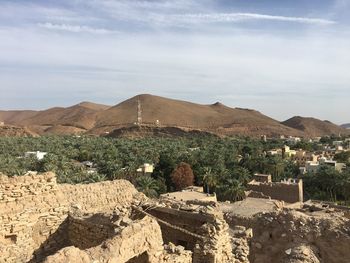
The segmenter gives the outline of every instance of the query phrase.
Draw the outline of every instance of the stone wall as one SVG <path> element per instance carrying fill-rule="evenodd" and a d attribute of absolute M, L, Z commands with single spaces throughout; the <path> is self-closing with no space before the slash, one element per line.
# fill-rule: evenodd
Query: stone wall
<path fill-rule="evenodd" d="M 298 183 L 292 183 L 278 182 L 266 183 L 256 182 L 254 181 L 248 184 L 248 190 L 255 192 L 259 192 L 266 196 L 268 196 L 273 199 L 280 200 L 282 200 L 288 203 L 304 202 L 303 201 L 303 185 L 302 180 L 299 180 Z"/>
<path fill-rule="evenodd" d="M 65 184 L 58 185 L 58 189 L 65 195 L 70 205 L 73 205 L 81 210 L 89 213 L 94 212 L 104 212 L 112 210 L 117 206 L 130 205 L 132 201 L 142 196 L 130 182 L 126 180 L 116 180 L 114 181 L 108 181 L 96 183 L 86 184 L 79 184 L 75 185 Z"/>
<path fill-rule="evenodd" d="M 162 230 L 163 238 L 166 243 L 171 242 L 177 245 L 181 245 L 187 249 L 194 250 L 195 244 L 199 242 L 199 238 L 194 235 L 191 235 L 191 233 L 201 236 L 202 232 L 201 227 L 209 220 L 213 221 L 213 217 L 209 217 L 200 214 L 163 207 L 158 207 L 147 211 L 152 215 L 168 223 L 168 224 L 159 223 Z M 177 226 L 187 230 L 189 232 L 185 232 L 170 226 Z"/>
<path fill-rule="evenodd" d="M 188 263 L 192 262 L 191 257 L 191 253 L 187 251 L 180 251 L 174 248 L 173 251 L 164 250 L 163 246 L 161 230 L 157 222 L 153 219 L 149 217 L 143 217 L 145 218 L 133 222 L 122 230 L 119 234 L 102 243 L 101 245 L 84 250 L 80 250 L 74 247 L 68 247 L 61 250 L 54 255 L 48 257 L 44 263 L 53 263 L 70 262 L 89 263 L 96 262 L 105 263 L 109 262 L 122 263 L 128 262 L 167 263 Z M 142 257 L 141 262 L 139 257 Z"/>
<path fill-rule="evenodd" d="M 222 213 L 210 205 L 185 205 L 174 204 L 176 208 L 165 206 L 161 204 L 151 202 L 151 207 L 147 207 L 144 202 L 147 198 L 136 190 L 132 184 L 125 180 L 121 180 L 82 185 L 57 185 L 55 176 L 52 172 L 40 175 L 29 175 L 14 177 L 0 176 L 0 262 L 13 263 L 20 263 L 25 262 L 36 263 L 44 261 L 51 262 L 104 262 L 137 263 L 141 262 L 154 263 L 224 263 L 232 262 L 232 248 L 227 225 L 222 217 Z M 163 246 L 163 236 L 166 241 L 176 243 Z M 185 250 L 185 246 L 193 251 Z M 152 215 L 144 211 L 149 211 Z"/>
<path fill-rule="evenodd" d="M 158 221 L 162 229 L 163 239 L 167 242 L 171 242 L 177 245 L 185 246 L 185 248 L 193 251 L 193 263 L 227 263 L 233 261 L 232 252 L 231 239 L 229 235 L 229 227 L 223 218 L 222 213 L 213 208 L 206 210 L 208 211 L 201 210 L 201 212 L 195 211 L 184 211 L 180 209 L 176 209 L 164 207 L 158 207 L 146 211 L 161 221 Z"/>
<path fill-rule="evenodd" d="M 71 245 L 79 248 L 80 249 L 85 249 L 100 245 L 104 241 L 111 237 L 115 234 L 114 230 L 114 226 L 108 217 L 99 214 L 96 214 L 85 217 L 77 217 L 71 214 L 68 219 L 68 238 Z"/>
<path fill-rule="evenodd" d="M 232 251 L 232 242 L 231 238 L 229 234 L 229 227 L 223 218 L 215 216 L 215 222 L 206 224 L 202 229 L 206 232 L 204 240 L 196 245 L 193 254 L 193 263 L 229 263 L 234 262 Z"/>
<path fill-rule="evenodd" d="M 60 249 L 71 244 L 68 234 L 68 215 L 69 211 L 78 210 L 82 212 L 90 212 L 109 211 L 118 206 L 130 206 L 133 201 L 145 198 L 142 194 L 138 193 L 132 184 L 127 181 L 123 180 L 112 181 L 85 185 L 57 185 L 56 178 L 52 172 L 40 175 L 29 175 L 10 177 L 4 175 L 0 175 L 0 262 L 37 262 L 48 255 L 54 253 Z M 74 233 L 74 225 L 77 229 L 80 223 L 87 227 L 88 222 L 78 222 L 73 220 L 73 226 L 71 225 L 71 233 Z M 105 237 L 104 229 L 95 229 L 93 231 L 100 231 L 101 239 Z M 93 237 L 86 234 L 86 244 Z M 74 243 L 75 238 L 71 235 L 71 239 Z M 77 239 L 75 243 L 79 243 Z"/>
<path fill-rule="evenodd" d="M 65 225 L 64 222 L 66 220 L 68 211 L 67 201 L 63 193 L 58 190 L 54 173 L 48 173 L 41 175 L 29 175 L 14 177 L 0 176 L 0 262 L 27 262 L 32 258 L 34 250 L 39 258 L 44 246 L 47 251 L 54 251 L 62 247 L 66 240 L 63 229 Z M 54 239 L 49 239 L 50 236 L 54 236 Z"/>

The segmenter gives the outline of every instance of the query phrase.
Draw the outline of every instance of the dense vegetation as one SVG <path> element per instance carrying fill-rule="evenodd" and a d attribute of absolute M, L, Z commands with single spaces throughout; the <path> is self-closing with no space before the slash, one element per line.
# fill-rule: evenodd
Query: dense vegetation
<path fill-rule="evenodd" d="M 79 137 L 69 136 L 65 137 L 53 136 L 33 138 L 0 138 L 0 172 L 11 176 L 23 174 L 30 170 L 39 172 L 52 171 L 56 172 L 59 183 L 85 183 L 117 179 L 126 179 L 135 184 L 137 188 L 150 196 L 156 196 L 161 193 L 174 190 L 179 187 L 174 184 L 174 172 L 178 165 L 182 163 L 189 164 L 193 172 L 195 185 L 204 185 L 207 191 L 217 193 L 219 200 L 238 200 L 242 198 L 247 183 L 255 172 L 272 174 L 273 180 L 278 181 L 284 178 L 298 176 L 298 167 L 289 160 L 285 160 L 277 156 L 266 156 L 265 152 L 273 148 L 283 146 L 283 141 L 275 140 L 264 141 L 248 138 L 239 137 L 231 138 L 220 138 L 213 136 L 197 136 L 193 137 L 175 138 L 149 138 L 133 140 L 83 136 Z M 350 174 L 349 169 L 342 174 L 325 168 L 315 175 L 304 176 L 306 197 L 329 200 L 350 200 Z M 151 177 L 138 174 L 135 170 L 144 163 L 155 163 L 155 170 Z M 48 152 L 44 159 L 28 158 L 23 157 L 26 151 L 41 151 Z M 80 163 L 84 161 L 92 161 L 97 169 L 96 173 L 89 173 L 85 166 Z"/>

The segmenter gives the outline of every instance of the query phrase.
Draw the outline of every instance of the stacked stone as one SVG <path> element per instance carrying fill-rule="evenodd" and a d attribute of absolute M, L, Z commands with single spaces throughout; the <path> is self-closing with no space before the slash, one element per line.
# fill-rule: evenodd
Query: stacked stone
<path fill-rule="evenodd" d="M 223 219 L 222 214 L 218 214 L 217 212 L 212 214 L 213 220 L 203 225 L 201 229 L 202 235 L 206 237 L 201 243 L 198 243 L 194 249 L 193 263 L 230 263 L 235 261 L 232 254 L 232 249 L 231 238 L 229 234 L 229 227 L 225 220 Z"/>
<path fill-rule="evenodd" d="M 100 245 L 101 243 L 114 235 L 114 225 L 110 221 L 102 220 L 99 222 L 95 218 L 94 222 L 87 217 L 79 218 L 70 215 L 68 222 L 68 238 L 70 244 L 81 249 L 85 249 Z M 95 217 L 93 214 L 91 217 Z"/>
<path fill-rule="evenodd" d="M 241 226 L 237 226 L 232 229 L 233 238 L 232 236 L 232 253 L 235 259 L 235 262 L 240 263 L 249 263 L 249 257 L 248 259 L 249 253 L 249 242 L 253 235 L 253 233 L 252 229 L 246 229 L 245 227 Z"/>
<path fill-rule="evenodd" d="M 170 244 L 164 245 L 164 251 L 162 256 L 161 257 L 161 262 L 166 263 L 192 263 L 192 252 L 184 249 L 185 248 L 181 246 L 177 246 L 172 243 L 168 243 Z"/>
<path fill-rule="evenodd" d="M 64 193 L 68 200 L 71 205 L 78 205 L 82 211 L 91 213 L 112 211 L 116 206 L 122 206 L 129 205 L 136 199 L 134 198 L 140 196 L 138 192 L 135 188 L 129 181 L 125 180 L 117 180 L 115 181 L 109 181 L 96 183 L 86 184 L 71 185 L 65 184 L 59 185 L 58 188 Z"/>
<path fill-rule="evenodd" d="M 23 262 L 27 261 L 32 257 L 33 251 L 39 248 L 43 241 L 47 240 L 50 235 L 58 229 L 67 216 L 68 208 L 64 196 L 57 191 L 56 179 L 54 173 L 47 173 L 42 175 L 31 175 L 8 177 L 1 174 L 0 179 L 0 262 Z M 44 245 L 55 247 L 54 241 Z"/>
<path fill-rule="evenodd" d="M 79 261 L 84 263 L 101 262 L 101 263 L 114 262 L 123 263 L 146 252 L 147 253 L 149 262 L 154 263 L 163 262 L 159 260 L 163 253 L 162 238 L 160 228 L 156 221 L 148 217 L 143 218 L 143 219 L 132 222 L 129 226 L 124 228 L 119 234 L 105 241 L 101 244 L 97 246 L 84 250 L 77 251 L 75 247 L 64 248 L 55 255 L 50 256 L 46 259 L 45 263 L 59 262 L 58 259 L 62 262 L 77 262 L 80 258 L 84 258 L 84 261 Z M 79 258 L 74 257 L 79 256 Z"/>
<path fill-rule="evenodd" d="M 147 198 L 137 191 L 130 182 L 123 180 L 119 180 L 111 182 L 105 182 L 87 185 L 57 185 L 55 176 L 52 172 L 40 175 L 30 174 L 22 176 L 8 177 L 4 175 L 0 175 L 0 262 L 27 262 L 34 256 L 35 260 L 37 261 L 65 246 L 71 243 L 68 236 L 68 225 L 67 219 L 69 211 L 73 212 L 78 210 L 83 213 L 90 212 L 106 212 L 111 211 L 116 207 L 130 207 L 131 203 L 136 201 L 141 202 Z M 85 236 L 87 240 L 93 239 L 93 232 L 99 233 L 100 237 L 93 245 L 105 238 L 107 235 L 105 227 L 91 226 L 88 231 L 79 235 Z M 74 232 L 78 236 L 78 230 Z M 86 241 L 86 247 L 90 242 Z"/>

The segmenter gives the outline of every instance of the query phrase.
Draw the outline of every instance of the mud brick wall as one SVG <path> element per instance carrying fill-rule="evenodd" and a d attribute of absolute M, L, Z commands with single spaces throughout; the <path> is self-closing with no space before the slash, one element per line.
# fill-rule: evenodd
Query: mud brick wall
<path fill-rule="evenodd" d="M 64 234 L 60 235 L 60 227 L 67 217 L 68 211 L 67 201 L 62 193 L 57 188 L 56 179 L 54 173 L 48 173 L 41 175 L 30 175 L 11 177 L 0 175 L 0 262 L 28 262 L 32 257 L 34 251 L 39 257 L 44 245 L 47 251 L 55 251 L 63 246 L 66 242 L 66 238 Z M 55 238 L 45 243 L 52 234 Z"/>
<path fill-rule="evenodd" d="M 303 187 L 302 180 L 299 180 L 299 182 L 294 184 L 280 183 L 262 183 L 248 184 L 248 190 L 257 191 L 255 192 L 260 192 L 265 195 L 277 200 L 282 200 L 289 203 L 303 202 Z"/>

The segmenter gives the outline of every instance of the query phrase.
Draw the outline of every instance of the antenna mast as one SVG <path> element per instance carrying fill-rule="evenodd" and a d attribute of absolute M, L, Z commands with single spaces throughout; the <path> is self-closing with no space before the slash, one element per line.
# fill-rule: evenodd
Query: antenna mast
<path fill-rule="evenodd" d="M 138 99 L 137 114 L 137 125 L 141 125 L 142 123 L 142 114 L 141 103 L 139 99 Z"/>

